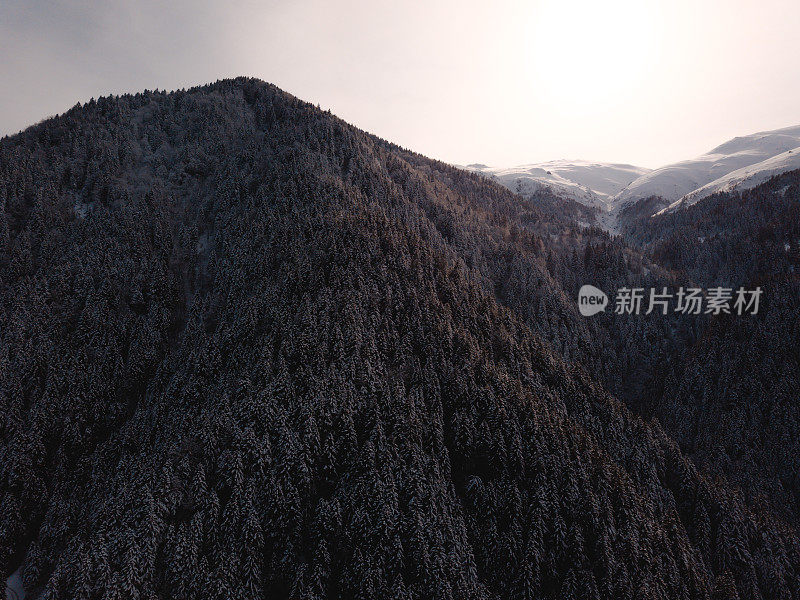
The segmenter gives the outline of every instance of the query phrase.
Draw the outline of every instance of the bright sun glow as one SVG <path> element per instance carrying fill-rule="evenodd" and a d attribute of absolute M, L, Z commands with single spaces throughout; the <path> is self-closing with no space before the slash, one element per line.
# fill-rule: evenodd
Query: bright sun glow
<path fill-rule="evenodd" d="M 560 110 L 571 112 L 596 112 L 614 102 L 616 98 L 643 83 L 656 57 L 658 20 L 652 3 L 639 0 L 540 0 L 533 9 L 534 35 L 529 43 L 530 82 L 541 93 L 546 93 Z"/>

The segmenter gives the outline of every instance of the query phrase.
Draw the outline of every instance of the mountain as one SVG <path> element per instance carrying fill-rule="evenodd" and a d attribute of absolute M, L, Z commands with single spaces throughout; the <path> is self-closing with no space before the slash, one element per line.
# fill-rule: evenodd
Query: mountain
<path fill-rule="evenodd" d="M 683 348 L 668 369 L 653 414 L 700 468 L 727 478 L 756 503 L 768 501 L 787 520 L 797 522 L 800 509 L 800 407 L 796 401 L 796 390 L 800 388 L 800 175 L 800 169 L 778 175 L 755 188 L 731 192 L 722 191 L 683 210 L 653 216 L 645 212 L 624 229 L 626 239 L 683 280 L 707 288 L 717 286 L 761 288 L 763 299 L 758 314 L 745 318 L 730 314 L 710 321 L 695 342 Z"/>
<path fill-rule="evenodd" d="M 241 78 L 185 90 L 99 98 L 0 142 L 0 549 L 2 577 L 18 574 L 27 595 L 46 598 L 643 598 L 795 598 L 800 596 L 800 538 L 793 521 L 773 506 L 792 492 L 790 443 L 767 478 L 744 490 L 735 481 L 769 463 L 774 437 L 753 435 L 720 449 L 711 436 L 701 450 L 730 453 L 750 466 L 721 471 L 721 461 L 691 456 L 692 426 L 679 442 L 662 425 L 702 424 L 723 393 L 686 417 L 664 400 L 673 360 L 723 321 L 714 318 L 580 317 L 573 299 L 587 279 L 606 288 L 674 283 L 672 271 L 654 262 L 715 274 L 696 244 L 682 243 L 686 225 L 671 215 L 658 219 L 661 229 L 629 230 L 630 242 L 575 223 L 569 201 L 522 198 L 482 176 L 405 151 L 260 81 Z M 766 197 L 747 235 L 765 236 L 751 270 L 729 273 L 731 280 L 780 266 L 785 279 L 794 256 L 768 260 L 793 228 L 791 219 L 766 228 L 774 196 Z M 782 420 L 784 437 L 792 432 L 791 405 L 772 415 L 746 413 L 750 396 L 728 400 L 752 424 Z M 699 373 L 716 352 L 697 348 Z M 797 344 L 789 337 L 778 340 L 787 356 Z M 728 367 L 718 375 L 721 385 L 738 373 Z M 790 212 L 795 185 L 779 207 Z M 788 489 L 771 497 L 767 483 Z"/>
<path fill-rule="evenodd" d="M 654 198 L 645 208 L 651 213 L 672 211 L 680 206 L 688 206 L 717 192 L 750 189 L 762 183 L 771 177 L 800 167 L 800 125 L 735 138 L 694 159 L 683 161 L 653 170 L 630 165 L 561 160 L 507 168 L 489 167 L 483 164 L 466 165 L 466 169 L 483 174 L 518 194 L 530 196 L 546 191 L 556 196 L 574 201 L 600 211 L 584 220 L 614 234 L 620 234 L 620 213 L 638 201 Z"/>
<path fill-rule="evenodd" d="M 736 171 L 762 162 L 792 150 L 800 146 L 800 125 L 772 131 L 761 132 L 746 136 L 735 138 L 694 159 L 680 162 L 651 171 L 638 178 L 615 196 L 614 205 L 623 206 L 635 201 L 655 196 L 659 197 L 670 203 L 697 192 L 704 187 Z"/>
<path fill-rule="evenodd" d="M 647 169 L 625 164 L 601 163 L 576 160 L 558 160 L 509 168 L 493 168 L 478 164 L 468 165 L 466 168 L 483 174 L 497 181 L 512 191 L 526 195 L 532 194 L 542 190 L 548 190 L 560 196 L 571 199 L 587 206 L 607 210 L 611 198 L 633 181 L 650 171 Z"/>
<path fill-rule="evenodd" d="M 665 212 L 672 211 L 680 207 L 689 206 L 713 194 L 723 192 L 742 191 L 751 189 L 763 183 L 773 177 L 786 172 L 800 169 L 800 145 L 798 147 L 776 155 L 764 161 L 735 170 L 723 176 L 684 196 L 663 210 Z"/>

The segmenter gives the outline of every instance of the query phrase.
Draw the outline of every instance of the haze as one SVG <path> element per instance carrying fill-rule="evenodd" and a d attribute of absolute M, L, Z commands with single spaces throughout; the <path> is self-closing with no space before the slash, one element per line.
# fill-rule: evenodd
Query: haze
<path fill-rule="evenodd" d="M 510 165 L 562 158 L 580 158 L 653 167 L 701 154 L 733 136 L 800 123 L 800 56 L 795 43 L 800 24 L 800 3 L 788 0 L 638 1 L 559 0 L 478 2 L 284 1 L 263 2 L 194 0 L 173 2 L 4 0 L 0 6 L 0 135 L 10 134 L 93 96 L 153 89 L 175 89 L 242 74 L 262 78 L 367 130 L 429 156 L 454 163 Z"/>

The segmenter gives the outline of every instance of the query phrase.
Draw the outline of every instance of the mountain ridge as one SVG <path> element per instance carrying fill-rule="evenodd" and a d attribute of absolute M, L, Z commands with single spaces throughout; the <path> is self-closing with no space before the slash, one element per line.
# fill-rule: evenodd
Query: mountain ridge
<path fill-rule="evenodd" d="M 574 304 L 574 287 L 587 273 L 609 282 L 656 282 L 647 258 L 601 232 L 576 227 L 556 202 L 525 200 L 481 176 L 424 157 L 374 137 L 263 82 L 242 77 L 181 91 L 100 98 L 0 142 L 0 318 L 0 391 L 6 409 L 0 417 L 0 570 L 6 577 L 20 568 L 25 590 L 51 598 L 99 597 L 326 598 L 617 598 L 791 598 L 800 591 L 800 544 L 796 530 L 763 507 L 749 504 L 721 476 L 710 478 L 696 468 L 658 424 L 635 415 L 580 363 L 587 355 L 602 366 L 602 347 L 588 348 L 605 321 L 581 322 Z M 622 331 L 659 340 L 662 330 L 636 318 Z M 626 378 L 644 361 L 631 353 Z"/>
<path fill-rule="evenodd" d="M 610 199 L 630 182 L 649 170 L 624 163 L 606 163 L 593 161 L 561 159 L 557 160 L 505 168 L 493 167 L 477 164 L 467 165 L 467 169 L 479 172 L 496 180 L 509 189 L 524 194 L 532 194 L 541 190 L 548 190 L 591 207 L 608 211 Z"/>
<path fill-rule="evenodd" d="M 619 214 L 628 206 L 641 200 L 657 198 L 656 211 L 661 214 L 687 206 L 718 192 L 750 189 L 774 176 L 800 167 L 800 125 L 734 137 L 695 159 L 689 159 L 654 169 L 648 169 L 622 163 L 609 163 L 581 160 L 558 160 L 513 167 L 492 167 L 479 163 L 470 164 L 464 168 L 487 176 L 514 192 L 528 196 L 544 191 L 575 201 L 598 211 L 593 223 L 614 234 L 620 233 Z"/>
<path fill-rule="evenodd" d="M 713 182 L 721 180 L 732 172 L 755 165 L 800 146 L 800 126 L 792 126 L 775 130 L 758 132 L 749 135 L 732 138 L 699 157 L 678 162 L 654 170 L 631 183 L 615 197 L 614 202 L 619 205 L 655 196 L 662 197 L 668 204 L 690 196 L 696 197 L 705 186 L 711 186 Z"/>

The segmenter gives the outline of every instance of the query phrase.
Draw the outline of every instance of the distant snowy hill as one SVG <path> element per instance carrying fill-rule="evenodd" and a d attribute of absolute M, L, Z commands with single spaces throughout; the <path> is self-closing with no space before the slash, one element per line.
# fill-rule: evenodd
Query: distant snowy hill
<path fill-rule="evenodd" d="M 717 185 L 730 185 L 731 181 L 724 179 L 730 175 L 735 179 L 755 177 L 762 169 L 757 166 L 797 148 L 800 144 L 800 125 L 782 129 L 757 133 L 742 137 L 737 137 L 694 159 L 680 162 L 648 172 L 631 183 L 614 198 L 613 204 L 617 206 L 652 196 L 659 196 L 672 203 L 690 195 L 695 201 L 714 192 L 699 192 L 707 188 L 715 191 Z M 773 170 L 772 174 L 792 169 L 793 157 L 789 155 L 773 164 L 765 165 L 767 170 Z"/>
<path fill-rule="evenodd" d="M 767 181 L 773 176 L 800 168 L 800 146 L 799 146 L 761 162 L 738 169 L 719 178 L 686 195 L 659 212 L 669 212 L 681 206 L 689 206 L 715 193 L 722 192 L 741 191 L 753 188 Z"/>
<path fill-rule="evenodd" d="M 495 168 L 480 164 L 467 165 L 467 169 L 485 174 L 515 192 L 529 194 L 544 189 L 549 189 L 555 194 L 569 198 L 588 206 L 607 209 L 612 198 L 632 181 L 646 174 L 650 170 L 631 165 L 593 162 L 577 160 L 558 160 L 507 168 Z"/>
<path fill-rule="evenodd" d="M 733 138 L 701 156 L 652 170 L 625 164 L 602 163 L 578 160 L 560 160 L 505 168 L 491 167 L 481 164 L 471 164 L 464 168 L 487 175 L 512 191 L 526 195 L 546 188 L 558 195 L 600 210 L 596 224 L 613 233 L 619 233 L 619 219 L 622 211 L 636 201 L 654 196 L 662 198 L 647 207 L 650 211 L 667 212 L 682 206 L 690 205 L 716 192 L 750 189 L 778 174 L 800 168 L 800 125 Z"/>

